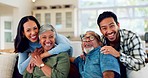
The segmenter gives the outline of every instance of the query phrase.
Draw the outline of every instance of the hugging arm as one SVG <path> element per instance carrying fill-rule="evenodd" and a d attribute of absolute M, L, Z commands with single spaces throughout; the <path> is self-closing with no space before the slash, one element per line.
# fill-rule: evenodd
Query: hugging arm
<path fill-rule="evenodd" d="M 26 52 L 22 52 L 24 53 L 19 53 L 18 64 L 18 69 L 19 73 L 23 75 L 23 73 L 27 67 L 30 61 L 31 57 L 30 55 L 28 58 L 28 53 Z"/>

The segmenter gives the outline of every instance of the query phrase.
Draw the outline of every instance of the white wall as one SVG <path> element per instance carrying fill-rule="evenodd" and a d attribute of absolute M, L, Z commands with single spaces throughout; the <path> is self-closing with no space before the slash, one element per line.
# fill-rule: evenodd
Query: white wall
<path fill-rule="evenodd" d="M 12 25 L 14 33 L 13 32 L 13 37 L 17 36 L 16 35 L 17 26 L 19 21 L 22 17 L 27 15 L 31 15 L 32 8 L 32 4 L 31 0 L 0 0 L 0 11 L 1 9 L 0 13 L 0 17 L 6 16 L 10 16 L 12 19 Z M 13 48 L 13 44 L 14 45 L 13 43 L 9 44 L 9 46 L 12 46 L 8 48 Z M 0 48 L 1 49 L 2 49 L 1 46 L 5 46 L 6 44 L 1 43 Z M 3 26 L 0 26 L 0 29 L 3 30 L 1 27 Z M 2 34 L 1 36 L 2 33 L 0 33 L 0 35 L 2 38 Z M 3 19 L 1 19 L 0 21 L 1 23 Z M 5 42 L 1 40 L 1 38 L 0 39 L 0 41 L 3 42 Z M 7 48 L 9 47 L 5 47 L 3 48 Z"/>
<path fill-rule="evenodd" d="M 31 0 L 0 0 L 0 12 L 0 17 L 6 16 L 10 16 L 12 19 L 12 25 L 14 33 L 13 32 L 13 36 L 15 39 L 17 28 L 17 26 L 20 19 L 24 16 L 29 15 L 33 15 L 31 14 L 32 12 L 32 7 L 34 6 L 38 6 L 39 4 L 39 6 L 43 5 L 47 6 L 54 5 L 71 4 L 75 6 L 76 8 L 77 6 L 77 4 L 78 0 L 36 0 L 36 2 L 34 3 L 31 2 Z M 1 46 L 5 46 L 7 44 L 2 44 L 1 42 L 0 46 L 1 48 Z M 13 43 L 12 43 L 10 45 L 13 49 Z M 4 7 L 1 6 L 2 5 L 4 5 Z M 2 31 L 1 27 L 0 25 L 0 28 Z M 0 32 L 0 36 L 2 36 L 1 34 Z M 2 18 L 0 21 L 1 23 Z M 5 48 L 7 48 L 6 46 Z M 0 40 L 1 41 L 1 38 Z"/>
<path fill-rule="evenodd" d="M 81 41 L 71 41 L 71 44 L 73 48 L 73 57 L 77 57 L 83 54 L 82 51 L 81 45 Z"/>

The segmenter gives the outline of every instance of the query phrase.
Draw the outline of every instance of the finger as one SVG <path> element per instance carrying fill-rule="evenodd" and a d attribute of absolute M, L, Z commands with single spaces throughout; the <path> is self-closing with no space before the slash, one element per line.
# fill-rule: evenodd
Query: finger
<path fill-rule="evenodd" d="M 34 58 L 34 60 L 37 59 L 37 55 L 35 55 Z"/>
<path fill-rule="evenodd" d="M 103 51 L 107 48 L 103 47 L 99 50 L 102 51 Z"/>
<path fill-rule="evenodd" d="M 100 50 L 101 53 L 104 53 L 110 51 L 107 49 L 103 49 L 105 50 Z"/>
<path fill-rule="evenodd" d="M 109 54 L 109 52 L 105 52 L 102 54 Z"/>

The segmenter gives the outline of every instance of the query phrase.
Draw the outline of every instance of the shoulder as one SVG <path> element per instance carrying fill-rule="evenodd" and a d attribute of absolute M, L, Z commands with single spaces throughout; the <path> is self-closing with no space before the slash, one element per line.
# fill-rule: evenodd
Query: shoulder
<path fill-rule="evenodd" d="M 124 40 L 131 39 L 135 39 L 136 38 L 137 39 L 141 37 L 137 36 L 139 35 L 129 30 L 124 29 L 120 29 L 119 31 L 121 38 L 126 39 Z"/>
<path fill-rule="evenodd" d="M 109 54 L 106 54 L 100 53 L 100 60 L 102 60 L 102 62 L 106 62 L 110 63 L 108 62 L 112 63 L 115 62 L 113 63 L 118 63 L 117 59 L 113 56 Z"/>
<path fill-rule="evenodd" d="M 120 73 L 120 67 L 117 59 L 113 56 L 109 54 L 104 54 L 106 55 L 102 54 L 101 53 L 102 57 L 100 59 L 100 63 L 102 71 L 103 72 L 107 70 L 111 70 L 118 73 L 119 75 Z"/>
<path fill-rule="evenodd" d="M 129 30 L 124 29 L 120 29 L 120 31 L 119 29 L 120 35 L 124 35 L 127 36 L 125 35 L 130 36 L 135 36 L 133 35 L 137 36 L 137 34 Z"/>

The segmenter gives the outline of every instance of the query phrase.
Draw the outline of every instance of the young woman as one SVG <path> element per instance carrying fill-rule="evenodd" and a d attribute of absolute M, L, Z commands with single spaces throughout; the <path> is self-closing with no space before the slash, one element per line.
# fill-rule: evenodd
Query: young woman
<path fill-rule="evenodd" d="M 15 52 L 18 52 L 19 54 L 18 65 L 18 69 L 20 74 L 23 74 L 24 71 L 28 65 L 30 61 L 31 57 L 29 54 L 35 50 L 37 48 L 41 47 L 40 43 L 39 45 L 38 35 L 40 27 L 40 25 L 36 18 L 32 16 L 26 16 L 24 17 L 20 20 L 20 21 L 18 25 L 17 32 L 17 34 L 14 42 Z M 59 54 L 61 52 L 67 51 L 68 53 L 71 57 L 72 53 L 72 47 L 70 45 L 69 41 L 66 37 L 56 33 L 56 41 L 55 39 L 56 44 L 58 45 L 51 50 L 47 52 L 40 55 L 42 59 L 43 58 L 44 58 L 54 54 Z M 68 51 L 66 50 L 70 50 Z"/>

